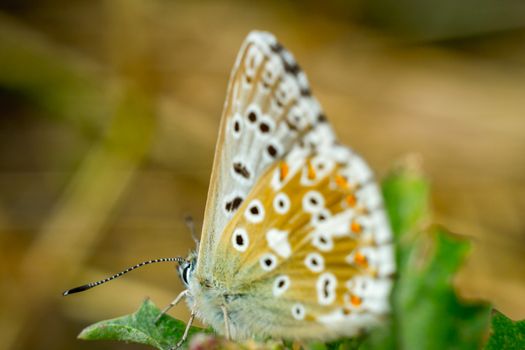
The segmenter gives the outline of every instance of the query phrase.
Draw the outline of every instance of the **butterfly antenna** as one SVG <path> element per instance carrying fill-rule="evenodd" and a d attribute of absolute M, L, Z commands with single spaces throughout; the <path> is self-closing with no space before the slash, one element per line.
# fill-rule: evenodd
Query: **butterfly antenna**
<path fill-rule="evenodd" d="M 185 259 L 181 257 L 173 257 L 171 258 L 161 258 L 145 261 L 130 267 L 120 272 L 102 280 L 101 280 L 70 289 L 63 292 L 63 296 L 65 296 L 76 293 L 85 291 L 87 290 L 105 283 L 122 276 L 127 273 L 143 266 L 155 263 L 166 262 L 176 262 L 181 263 L 185 261 Z"/>
<path fill-rule="evenodd" d="M 196 245 L 197 249 L 198 250 L 200 242 L 199 238 L 197 238 L 195 228 L 195 224 L 192 216 L 191 215 L 187 215 L 185 218 L 185 223 L 190 232 L 193 239 Z"/>

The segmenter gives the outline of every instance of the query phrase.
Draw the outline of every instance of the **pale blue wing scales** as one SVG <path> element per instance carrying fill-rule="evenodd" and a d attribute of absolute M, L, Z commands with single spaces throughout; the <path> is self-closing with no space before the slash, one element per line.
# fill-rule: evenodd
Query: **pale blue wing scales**
<path fill-rule="evenodd" d="M 290 53 L 281 46 L 271 34 L 263 32 L 253 32 L 248 35 L 239 53 L 231 75 L 218 138 L 204 219 L 197 269 L 200 273 L 208 274 L 213 252 L 226 224 L 232 217 L 265 170 L 288 153 L 295 142 L 319 120 L 325 120 L 319 104 L 311 95 L 306 77 Z"/>

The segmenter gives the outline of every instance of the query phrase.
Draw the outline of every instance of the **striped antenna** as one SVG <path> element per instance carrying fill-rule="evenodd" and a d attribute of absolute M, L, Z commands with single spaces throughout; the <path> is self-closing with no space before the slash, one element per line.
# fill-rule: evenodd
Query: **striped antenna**
<path fill-rule="evenodd" d="M 181 263 L 185 261 L 185 259 L 181 257 L 174 257 L 170 258 L 161 258 L 145 261 L 130 267 L 124 270 L 105 279 L 94 282 L 89 283 L 81 286 L 70 289 L 63 292 L 63 296 L 65 296 L 76 293 L 85 291 L 87 290 L 105 283 L 117 278 L 131 271 L 146 265 L 163 262 L 176 262 Z"/>

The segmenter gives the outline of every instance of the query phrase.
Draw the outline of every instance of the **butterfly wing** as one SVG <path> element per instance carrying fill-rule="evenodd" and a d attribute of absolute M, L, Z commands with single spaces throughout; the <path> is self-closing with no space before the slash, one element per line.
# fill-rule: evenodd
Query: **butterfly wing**
<path fill-rule="evenodd" d="M 388 299 L 392 283 L 391 278 L 395 268 L 390 228 L 383 208 L 381 195 L 370 170 L 362 159 L 343 146 L 315 144 L 312 140 L 323 140 L 324 126 L 317 126 L 307 137 L 308 145 L 294 147 L 285 159 L 273 165 L 261 178 L 226 228 L 215 253 L 217 263 L 213 272 L 214 278 L 234 295 L 245 296 L 241 310 L 231 323 L 242 325 L 236 329 L 242 339 L 242 331 L 249 329 L 249 333 L 305 339 L 329 339 L 344 335 L 349 336 L 380 321 L 389 310 Z"/>
<path fill-rule="evenodd" d="M 394 266 L 390 228 L 383 208 L 381 194 L 366 163 L 348 148 L 339 145 L 318 103 L 311 95 L 305 76 L 289 53 L 269 34 L 256 32 L 249 35 L 241 50 L 232 74 L 220 129 L 206 211 L 202 242 L 197 263 L 195 303 L 201 317 L 220 332 L 225 328 L 219 304 L 226 307 L 233 339 L 247 338 L 254 335 L 304 339 L 328 339 L 343 335 L 349 336 L 379 321 L 389 310 L 388 298 Z"/>
<path fill-rule="evenodd" d="M 251 32 L 242 46 L 231 74 L 226 100 L 221 121 L 207 201 L 197 268 L 200 274 L 208 274 L 210 270 L 210 258 L 226 224 L 232 217 L 265 170 L 284 156 L 299 139 L 320 120 L 325 119 L 317 101 L 311 95 L 306 77 L 294 60 L 293 56 L 279 44 L 271 34 L 262 32 Z"/>

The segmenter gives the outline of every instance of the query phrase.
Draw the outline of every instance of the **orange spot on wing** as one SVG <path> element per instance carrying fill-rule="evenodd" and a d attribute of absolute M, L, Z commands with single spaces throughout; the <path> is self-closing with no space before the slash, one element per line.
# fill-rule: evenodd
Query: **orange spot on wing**
<path fill-rule="evenodd" d="M 314 180 L 316 177 L 316 173 L 314 168 L 310 161 L 308 161 L 308 179 L 310 180 Z"/>
<path fill-rule="evenodd" d="M 344 176 L 340 175 L 336 175 L 335 180 L 336 184 L 341 188 L 344 189 L 348 189 L 349 187 L 349 186 L 348 182 Z"/>
<path fill-rule="evenodd" d="M 289 172 L 289 167 L 287 163 L 283 161 L 280 165 L 280 181 L 283 181 L 287 176 Z"/>
<path fill-rule="evenodd" d="M 351 223 L 351 228 L 352 232 L 357 233 L 361 233 L 363 228 L 361 224 L 355 220 L 354 219 Z"/>
<path fill-rule="evenodd" d="M 350 300 L 351 304 L 357 307 L 358 306 L 360 306 L 362 302 L 362 299 L 359 297 L 355 295 L 351 295 Z"/>
<path fill-rule="evenodd" d="M 354 257 L 354 261 L 359 265 L 365 267 L 369 264 L 368 263 L 366 256 L 359 252 L 357 252 Z"/>
<path fill-rule="evenodd" d="M 357 201 L 357 199 L 355 195 L 353 194 L 351 194 L 346 197 L 346 201 L 350 207 L 354 207 L 356 205 Z"/>

